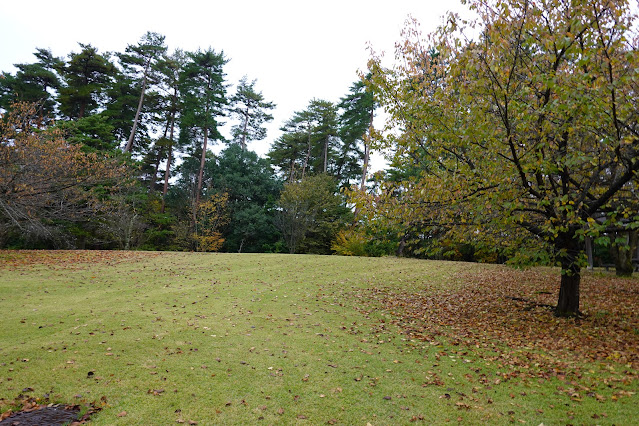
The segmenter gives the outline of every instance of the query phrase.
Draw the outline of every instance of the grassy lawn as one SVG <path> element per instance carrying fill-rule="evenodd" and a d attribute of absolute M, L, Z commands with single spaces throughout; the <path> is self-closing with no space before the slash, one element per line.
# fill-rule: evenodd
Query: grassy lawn
<path fill-rule="evenodd" d="M 547 305 L 556 301 L 559 276 L 556 270 L 515 271 L 501 266 L 386 258 L 354 258 L 334 256 L 111 252 L 4 252 L 0 252 L 0 409 L 4 412 L 26 397 L 50 403 L 91 404 L 102 409 L 91 418 L 95 425 L 132 424 L 366 424 L 454 423 L 633 424 L 639 416 L 636 391 L 639 356 L 639 281 L 589 272 L 583 279 L 582 302 L 585 317 L 577 320 L 555 319 Z"/>

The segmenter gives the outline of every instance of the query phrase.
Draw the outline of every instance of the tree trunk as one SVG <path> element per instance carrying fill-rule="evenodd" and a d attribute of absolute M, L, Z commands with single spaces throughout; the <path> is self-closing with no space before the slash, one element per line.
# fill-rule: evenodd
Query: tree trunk
<path fill-rule="evenodd" d="M 308 137 L 308 147 L 306 155 L 303 166 L 302 171 L 301 179 L 303 180 L 305 176 L 305 172 L 310 158 L 311 150 L 311 135 L 309 132 Z"/>
<path fill-rule="evenodd" d="M 366 185 L 367 173 L 369 161 L 370 149 L 368 143 L 364 142 L 364 159 L 362 171 L 362 176 L 360 186 L 360 190 L 364 191 L 366 189 Z"/>
<path fill-rule="evenodd" d="M 241 140 L 241 147 L 243 151 L 246 151 L 246 136 L 248 125 L 250 114 L 250 110 L 249 112 L 248 107 L 245 113 L 245 117 L 243 125 L 242 137 Z"/>
<path fill-rule="evenodd" d="M 294 165 L 295 167 L 295 161 L 296 160 L 292 159 L 290 165 L 290 170 L 289 175 L 288 182 L 292 182 L 294 178 L 294 174 L 295 170 Z"/>
<path fill-rule="evenodd" d="M 123 152 L 130 152 L 132 148 L 135 133 L 137 129 L 137 125 L 143 104 L 144 98 L 147 81 L 148 63 L 144 72 L 143 79 L 143 83 L 141 93 L 136 112 L 132 128 L 127 144 Z"/>
<path fill-rule="evenodd" d="M 592 241 L 591 237 L 586 236 L 585 239 L 585 247 L 588 260 L 588 270 L 593 270 L 594 266 L 593 252 Z"/>
<path fill-rule="evenodd" d="M 633 230 L 625 232 L 613 234 L 616 242 L 617 239 L 625 239 L 625 243 L 621 243 L 613 242 L 611 249 L 611 253 L 615 262 L 616 275 L 628 277 L 632 276 L 634 270 L 633 261 L 633 255 L 637 249 L 638 241 L 638 232 Z"/>
<path fill-rule="evenodd" d="M 581 277 L 580 273 L 580 269 L 577 265 L 576 269 L 570 272 L 562 267 L 561 283 L 558 302 L 556 310 L 557 316 L 573 316 L 579 314 L 580 294 L 580 281 Z"/>
<path fill-rule="evenodd" d="M 159 169 L 160 163 L 164 154 L 165 147 L 161 146 L 158 151 L 156 157 L 155 162 L 153 166 L 154 171 L 152 176 L 150 177 L 149 188 L 149 192 L 155 192 L 157 184 L 158 178 L 157 180 Z"/>
<path fill-rule="evenodd" d="M 562 246 L 557 247 L 565 251 L 561 258 L 561 279 L 558 303 L 555 312 L 557 316 L 566 317 L 575 316 L 579 314 L 581 269 L 579 262 L 579 257 L 580 253 L 579 246 L 579 242 L 573 231 L 559 237 Z"/>
<path fill-rule="evenodd" d="M 195 201 L 193 211 L 193 226 L 195 230 L 195 226 L 197 218 L 197 209 L 199 205 L 200 201 L 200 197 L 203 185 L 203 175 L 205 166 L 206 158 L 206 153 L 208 138 L 208 129 L 209 128 L 205 127 L 204 132 L 204 137 L 202 149 L 200 168 L 199 170 L 197 187 L 195 197 Z"/>
<path fill-rule="evenodd" d="M 162 197 L 161 213 L 165 213 L 165 200 L 168 190 L 168 186 L 170 175 L 170 170 L 172 159 L 172 140 L 168 147 L 168 155 L 165 173 Z"/>
<path fill-rule="evenodd" d="M 165 171 L 163 191 L 162 197 L 162 201 L 161 212 L 165 214 L 165 199 L 168 191 L 168 187 L 170 175 L 170 169 L 172 161 L 172 147 L 174 139 L 175 117 L 176 111 L 172 108 L 171 112 L 170 121 L 170 142 L 168 148 L 168 154 L 166 167 Z M 173 99 L 173 105 L 175 105 L 177 101 L 177 90 L 174 90 Z"/>
<path fill-rule="evenodd" d="M 400 241 L 399 245 L 396 251 L 396 256 L 399 257 L 403 257 L 404 255 L 404 251 L 406 244 L 406 240 L 408 235 L 405 233 L 402 237 Z"/>
<path fill-rule="evenodd" d="M 328 153 L 329 140 L 329 136 L 328 135 L 325 142 L 324 151 L 324 159 L 323 172 L 326 173 L 327 171 Z"/>
<path fill-rule="evenodd" d="M 372 137 L 373 124 L 374 116 L 374 111 L 371 109 L 369 121 L 369 125 L 368 134 L 364 136 L 364 159 L 362 171 L 362 175 L 360 187 L 361 190 L 364 191 L 366 186 L 367 173 L 368 169 L 370 153 L 370 147 L 369 142 Z"/>
<path fill-rule="evenodd" d="M 78 114 L 78 119 L 79 119 L 83 118 L 85 113 L 86 107 L 86 103 L 85 101 L 81 101 L 80 104 L 80 106 Z"/>

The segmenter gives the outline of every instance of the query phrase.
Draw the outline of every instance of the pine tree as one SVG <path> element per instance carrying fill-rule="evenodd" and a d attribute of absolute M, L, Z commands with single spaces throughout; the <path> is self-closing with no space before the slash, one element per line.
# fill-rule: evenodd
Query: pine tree
<path fill-rule="evenodd" d="M 218 118 L 224 116 L 224 108 L 227 103 L 223 67 L 228 62 L 222 52 L 218 53 L 210 48 L 205 51 L 199 51 L 187 54 L 188 59 L 180 80 L 180 85 L 184 101 L 184 107 L 181 121 L 180 138 L 183 142 L 198 142 L 193 154 L 200 153 L 200 166 L 194 198 L 194 207 L 193 212 L 197 211 L 202 190 L 203 177 L 209 140 L 222 140 L 223 138 L 218 129 L 219 123 Z"/>
<path fill-rule="evenodd" d="M 62 60 L 53 56 L 50 50 L 38 48 L 34 54 L 38 61 L 30 64 L 16 64 L 15 67 L 19 69 L 14 76 L 4 72 L 0 78 L 0 107 L 8 111 L 13 103 L 20 102 L 36 103 L 39 107 L 41 117 L 44 122 L 55 118 L 55 112 L 56 102 L 53 94 L 60 88 L 60 78 L 55 69 L 62 64 Z"/>
<path fill-rule="evenodd" d="M 359 80 L 352 85 L 348 94 L 340 100 L 338 107 L 341 111 L 340 120 L 340 137 L 342 141 L 341 154 L 338 159 L 338 165 L 339 175 L 353 176 L 361 171 L 360 189 L 365 190 L 366 179 L 369 164 L 370 148 L 369 142 L 373 126 L 375 105 L 373 93 L 367 89 L 364 80 Z M 363 154 L 360 148 L 361 143 L 364 149 Z M 363 164 L 359 167 L 359 162 L 363 159 Z"/>
<path fill-rule="evenodd" d="M 132 73 L 136 78 L 140 86 L 140 94 L 134 120 L 130 134 L 124 151 L 129 153 L 132 149 L 134 140 L 144 102 L 146 90 L 151 82 L 152 84 L 157 77 L 154 69 L 160 59 L 167 49 L 166 45 L 164 44 L 165 36 L 152 32 L 147 32 L 140 40 L 137 46 L 131 45 L 127 46 L 125 53 L 119 55 L 120 60 L 124 68 L 126 73 Z"/>
<path fill-rule="evenodd" d="M 67 117 L 72 119 L 81 118 L 95 111 L 98 107 L 103 106 L 105 99 L 104 94 L 109 86 L 113 83 L 114 77 L 118 74 L 118 70 L 108 57 L 99 54 L 97 49 L 88 44 L 80 43 L 81 51 L 77 53 L 70 53 L 68 63 L 59 65 L 58 70 L 65 84 L 59 90 L 60 111 Z"/>
<path fill-rule="evenodd" d="M 248 141 L 263 140 L 266 136 L 266 130 L 263 126 L 264 123 L 272 121 L 274 117 L 266 111 L 275 109 L 275 104 L 271 102 L 266 102 L 261 92 L 255 92 L 255 86 L 256 80 L 248 83 L 245 75 L 240 81 L 236 93 L 231 99 L 231 114 L 240 120 L 240 124 L 232 126 L 231 131 L 233 141 L 239 143 L 243 150 L 246 150 Z"/>

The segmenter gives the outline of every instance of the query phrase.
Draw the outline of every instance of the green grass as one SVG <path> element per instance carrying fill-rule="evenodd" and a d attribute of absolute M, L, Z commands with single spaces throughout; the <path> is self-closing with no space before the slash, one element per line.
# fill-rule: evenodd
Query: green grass
<path fill-rule="evenodd" d="M 0 397 L 4 402 L 3 412 L 21 393 L 41 398 L 47 393 L 51 402 L 103 404 L 103 409 L 91 419 L 95 425 L 134 424 L 175 424 L 179 421 L 207 424 L 373 424 L 503 423 L 524 421 L 528 424 L 631 424 L 639 414 L 634 394 L 614 399 L 604 384 L 597 392 L 602 398 L 572 398 L 557 388 L 571 386 L 556 377 L 535 380 L 508 375 L 519 368 L 487 357 L 486 352 L 454 345 L 450 335 L 433 342 L 410 339 L 395 323 L 390 310 L 371 308 L 368 289 L 385 287 L 407 292 L 442 291 L 462 285 L 454 277 L 458 270 L 481 267 L 477 265 L 388 258 L 361 258 L 284 255 L 143 253 L 119 262 L 117 252 L 102 260 L 95 256 L 89 263 L 69 262 L 64 251 L 57 257 L 49 252 L 41 262 L 32 254 L 33 264 L 12 266 L 20 254 L 0 255 L 0 313 Z M 584 374 L 594 382 L 628 366 L 593 363 Z M 634 389 L 636 382 L 616 384 L 614 391 Z"/>

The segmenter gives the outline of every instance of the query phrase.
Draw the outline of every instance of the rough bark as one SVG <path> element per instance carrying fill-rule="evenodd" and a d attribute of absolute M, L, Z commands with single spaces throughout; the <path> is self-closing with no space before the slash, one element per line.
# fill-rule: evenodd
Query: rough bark
<path fill-rule="evenodd" d="M 560 243 L 559 247 L 563 253 L 560 258 L 561 266 L 561 279 L 560 288 L 556 312 L 556 316 L 575 316 L 579 314 L 580 296 L 581 267 L 579 263 L 580 247 L 578 239 L 573 231 L 560 236 L 558 240 Z"/>

